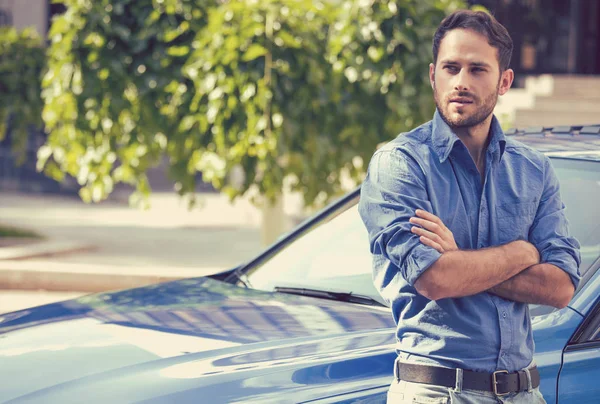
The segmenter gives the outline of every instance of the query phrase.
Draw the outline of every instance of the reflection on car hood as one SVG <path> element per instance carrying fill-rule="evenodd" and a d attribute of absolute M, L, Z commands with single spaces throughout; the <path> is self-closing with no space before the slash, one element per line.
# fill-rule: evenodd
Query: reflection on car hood
<path fill-rule="evenodd" d="M 289 295 L 275 294 L 241 288 L 206 278 L 197 278 L 112 293 L 94 295 L 0 316 L 0 401 L 14 399 L 18 402 L 78 402 L 83 395 L 86 402 L 131 402 L 144 400 L 171 402 L 199 401 L 226 402 L 282 399 L 282 394 L 293 394 L 297 401 L 388 384 L 395 340 L 392 318 L 387 309 Z"/>

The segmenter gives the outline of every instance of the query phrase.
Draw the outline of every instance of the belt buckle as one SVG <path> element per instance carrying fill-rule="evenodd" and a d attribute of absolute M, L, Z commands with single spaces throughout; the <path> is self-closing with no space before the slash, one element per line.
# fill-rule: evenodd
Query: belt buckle
<path fill-rule="evenodd" d="M 494 372 L 493 373 L 492 377 L 493 385 L 493 391 L 496 396 L 503 396 L 507 395 L 511 392 L 509 391 L 508 391 L 504 393 L 499 393 L 498 390 L 498 386 L 497 375 L 501 373 L 505 373 L 508 374 L 510 373 L 506 370 L 499 370 Z"/>

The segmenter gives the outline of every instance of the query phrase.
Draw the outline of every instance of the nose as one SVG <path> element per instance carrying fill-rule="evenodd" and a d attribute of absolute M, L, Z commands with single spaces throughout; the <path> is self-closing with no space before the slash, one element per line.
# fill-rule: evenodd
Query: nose
<path fill-rule="evenodd" d="M 467 91 L 469 90 L 468 79 L 469 81 L 468 74 L 468 70 L 463 68 L 464 69 L 461 69 L 459 73 L 455 75 L 455 82 L 454 89 L 457 91 Z"/>

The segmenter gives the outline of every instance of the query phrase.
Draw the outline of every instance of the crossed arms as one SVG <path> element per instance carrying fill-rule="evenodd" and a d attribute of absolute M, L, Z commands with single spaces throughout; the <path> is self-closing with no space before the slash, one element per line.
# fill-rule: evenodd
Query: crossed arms
<path fill-rule="evenodd" d="M 435 249 L 443 255 L 415 281 L 415 287 L 420 294 L 432 300 L 453 297 L 462 297 L 486 291 L 513 301 L 541 304 L 562 308 L 568 304 L 574 294 L 574 286 L 568 274 L 553 264 L 539 263 L 540 258 L 537 248 L 527 241 L 519 240 L 501 246 L 471 251 L 462 251 L 457 248 L 452 233 L 439 218 L 432 214 L 421 210 L 416 210 L 417 216 L 410 219 L 411 223 L 422 227 L 413 227 L 411 231 L 420 236 L 420 242 Z"/>
<path fill-rule="evenodd" d="M 400 276 L 422 295 L 432 300 L 461 297 L 487 292 L 518 302 L 550 305 L 561 308 L 568 304 L 579 280 L 578 267 L 580 262 L 579 245 L 568 233 L 557 179 L 547 158 L 544 162 L 543 190 L 534 222 L 530 230 L 529 241 L 519 240 L 499 246 L 474 250 L 462 250 L 458 248 L 452 233 L 438 217 L 426 212 L 434 210 L 426 184 L 426 177 L 413 157 L 403 151 L 389 149 L 377 151 L 370 164 L 367 177 L 362 185 L 359 212 L 369 232 L 370 248 L 374 255 L 392 262 L 394 267 L 384 267 L 383 272 L 374 274 L 380 290 L 393 296 L 396 285 L 393 278 Z"/>

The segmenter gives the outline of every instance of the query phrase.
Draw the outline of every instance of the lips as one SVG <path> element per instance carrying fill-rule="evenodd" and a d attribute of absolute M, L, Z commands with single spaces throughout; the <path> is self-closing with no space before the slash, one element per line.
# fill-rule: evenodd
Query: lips
<path fill-rule="evenodd" d="M 459 97 L 455 98 L 451 98 L 450 101 L 452 103 L 462 104 L 464 105 L 473 103 L 473 100 L 468 98 L 462 97 Z"/>

